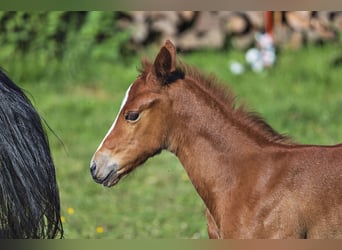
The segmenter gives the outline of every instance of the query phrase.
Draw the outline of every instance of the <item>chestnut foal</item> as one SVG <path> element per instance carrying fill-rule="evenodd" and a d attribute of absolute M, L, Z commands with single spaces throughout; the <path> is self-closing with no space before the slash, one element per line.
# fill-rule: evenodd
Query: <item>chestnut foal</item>
<path fill-rule="evenodd" d="M 235 108 L 233 94 L 217 85 L 215 79 L 203 76 L 198 70 L 183 64 L 176 66 L 176 50 L 171 42 L 167 41 L 152 64 L 144 60 L 141 74 L 128 89 L 117 118 L 95 153 L 91 161 L 91 173 L 95 181 L 109 187 L 117 184 L 122 177 L 165 148 L 177 156 L 184 167 L 191 181 L 206 205 L 209 238 L 342 238 L 342 144 L 331 146 L 300 145 L 292 142 L 272 129 L 263 119 L 252 113 L 246 111 L 244 107 Z"/>

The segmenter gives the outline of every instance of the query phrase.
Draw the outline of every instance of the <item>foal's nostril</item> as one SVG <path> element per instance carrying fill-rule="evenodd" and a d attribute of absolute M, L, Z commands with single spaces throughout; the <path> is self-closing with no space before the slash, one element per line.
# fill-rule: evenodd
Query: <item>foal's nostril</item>
<path fill-rule="evenodd" d="M 95 177 L 96 166 L 96 162 L 94 161 L 93 160 L 91 164 L 90 171 L 92 176 Z"/>

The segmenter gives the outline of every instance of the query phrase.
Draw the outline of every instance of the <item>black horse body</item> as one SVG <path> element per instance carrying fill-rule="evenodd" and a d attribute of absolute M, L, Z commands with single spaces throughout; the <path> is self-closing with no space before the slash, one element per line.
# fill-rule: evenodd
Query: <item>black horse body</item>
<path fill-rule="evenodd" d="M 60 217 L 60 202 L 54 164 L 52 159 L 47 136 L 45 132 L 39 115 L 29 100 L 20 88 L 15 85 L 0 69 L 0 238 L 50 238 L 63 237 L 63 229 Z"/>

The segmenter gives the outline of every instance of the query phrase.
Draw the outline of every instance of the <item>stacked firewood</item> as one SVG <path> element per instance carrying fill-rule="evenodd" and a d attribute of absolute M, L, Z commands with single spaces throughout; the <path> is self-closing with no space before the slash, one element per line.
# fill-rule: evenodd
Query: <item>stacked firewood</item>
<path fill-rule="evenodd" d="M 170 39 L 176 43 L 178 48 L 182 50 L 192 50 L 202 48 L 222 48 L 228 44 L 235 48 L 242 49 L 246 49 L 253 45 L 256 33 L 265 32 L 265 12 L 251 11 L 247 12 L 225 11 L 206 12 L 184 11 L 174 12 L 152 11 L 126 12 L 119 16 L 119 21 L 122 27 L 129 30 L 132 38 L 132 42 L 136 45 L 145 45 L 153 42 L 162 43 L 166 39 Z M 272 12 L 273 21 L 272 23 L 273 27 L 272 32 L 276 45 L 282 47 L 298 48 L 309 42 L 319 43 L 338 40 L 342 29 L 342 11 L 289 11 L 287 12 Z"/>

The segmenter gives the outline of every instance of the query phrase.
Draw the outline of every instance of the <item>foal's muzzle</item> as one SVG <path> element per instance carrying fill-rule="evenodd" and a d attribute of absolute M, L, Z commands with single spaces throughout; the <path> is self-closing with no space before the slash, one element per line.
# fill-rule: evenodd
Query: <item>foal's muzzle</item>
<path fill-rule="evenodd" d="M 91 162 L 90 171 L 93 178 L 94 180 L 95 178 L 96 166 L 96 162 L 94 161 Z"/>
<path fill-rule="evenodd" d="M 90 172 L 94 181 L 97 183 L 102 184 L 107 187 L 113 186 L 113 185 L 117 184 L 123 175 L 125 175 L 124 171 L 120 170 L 118 170 L 118 166 L 115 163 L 110 165 L 103 168 L 99 167 L 100 165 L 94 160 L 92 160 L 90 166 Z"/>
<path fill-rule="evenodd" d="M 93 161 L 91 162 L 90 171 L 91 175 L 94 181 L 98 183 L 102 183 L 102 180 L 100 179 L 96 176 L 96 172 L 97 166 L 95 161 Z"/>

